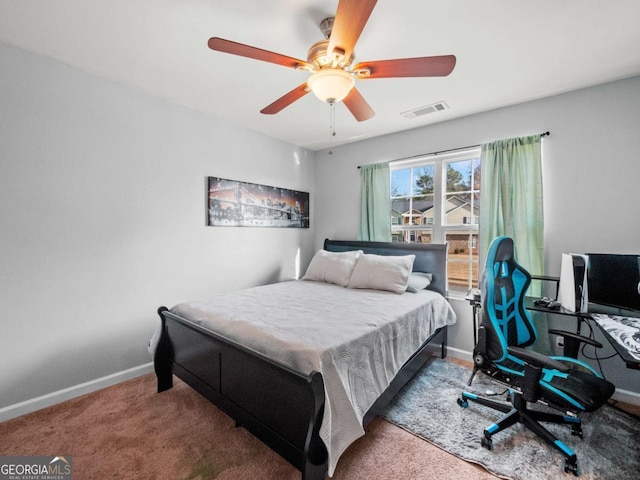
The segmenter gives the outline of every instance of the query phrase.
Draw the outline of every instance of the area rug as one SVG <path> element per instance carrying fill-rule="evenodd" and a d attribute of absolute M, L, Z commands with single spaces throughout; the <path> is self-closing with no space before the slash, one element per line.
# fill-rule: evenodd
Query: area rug
<path fill-rule="evenodd" d="M 486 376 L 478 372 L 471 388 L 466 386 L 471 370 L 455 364 L 438 359 L 417 374 L 394 399 L 383 415 L 387 420 L 461 458 L 482 465 L 490 472 L 502 478 L 522 480 L 556 480 L 560 478 L 573 478 L 572 474 L 564 474 L 564 456 L 519 424 L 493 436 L 493 450 L 488 450 L 479 444 L 483 430 L 498 419 L 502 413 L 470 401 L 467 408 L 460 407 L 456 401 L 463 389 L 482 395 L 487 390 L 503 391 L 503 387 L 490 381 Z M 584 480 L 608 479 L 635 480 L 640 476 L 640 420 L 608 405 L 597 411 L 583 416 L 583 439 L 571 435 L 570 426 L 544 424 L 554 435 L 575 451 L 578 459 L 579 477 Z"/>

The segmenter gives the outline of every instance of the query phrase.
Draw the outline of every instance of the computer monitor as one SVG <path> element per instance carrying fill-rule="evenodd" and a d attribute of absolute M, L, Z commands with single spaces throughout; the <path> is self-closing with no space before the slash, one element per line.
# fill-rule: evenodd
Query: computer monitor
<path fill-rule="evenodd" d="M 589 303 L 634 312 L 640 312 L 640 255 L 628 254 L 600 254 L 588 253 L 588 271 L 587 275 Z"/>

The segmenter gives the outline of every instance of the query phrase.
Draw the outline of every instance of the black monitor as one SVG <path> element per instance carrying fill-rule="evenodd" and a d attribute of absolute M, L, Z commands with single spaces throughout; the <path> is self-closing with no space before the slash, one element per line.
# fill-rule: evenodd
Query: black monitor
<path fill-rule="evenodd" d="M 588 253 L 588 303 L 622 310 L 640 312 L 640 255 L 626 254 L 594 254 Z"/>

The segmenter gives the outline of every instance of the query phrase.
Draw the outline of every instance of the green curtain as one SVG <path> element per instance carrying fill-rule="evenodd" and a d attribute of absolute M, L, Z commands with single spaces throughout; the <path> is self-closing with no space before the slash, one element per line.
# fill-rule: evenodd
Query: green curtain
<path fill-rule="evenodd" d="M 361 224 L 358 239 L 365 241 L 374 241 L 391 242 L 391 211 L 390 188 L 390 172 L 388 163 L 379 163 L 377 164 L 365 165 L 360 167 L 361 185 Z"/>
<path fill-rule="evenodd" d="M 517 262 L 533 275 L 542 275 L 544 270 L 543 243 L 543 201 L 541 147 L 541 134 L 527 137 L 507 139 L 481 145 L 481 199 L 480 232 L 480 261 L 484 262 L 488 248 L 494 237 L 504 235 L 513 238 Z M 539 282 L 532 282 L 529 294 L 538 297 L 541 291 Z"/>

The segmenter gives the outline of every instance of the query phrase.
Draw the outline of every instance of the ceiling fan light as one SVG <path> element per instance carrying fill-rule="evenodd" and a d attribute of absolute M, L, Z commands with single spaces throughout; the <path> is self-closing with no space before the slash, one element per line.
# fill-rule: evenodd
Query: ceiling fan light
<path fill-rule="evenodd" d="M 355 84 L 355 78 L 349 73 L 341 69 L 335 68 L 325 68 L 310 75 L 307 81 L 307 85 L 316 96 L 322 101 L 330 103 L 342 101 L 347 96 Z"/>

